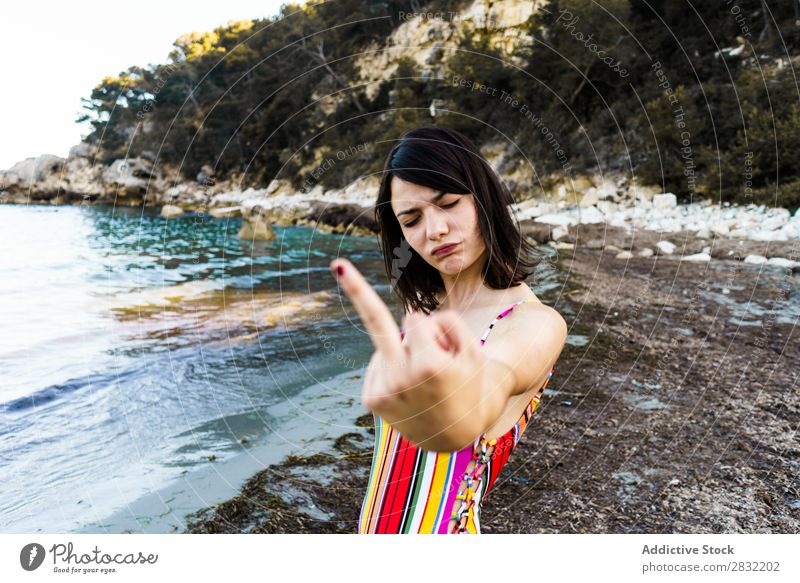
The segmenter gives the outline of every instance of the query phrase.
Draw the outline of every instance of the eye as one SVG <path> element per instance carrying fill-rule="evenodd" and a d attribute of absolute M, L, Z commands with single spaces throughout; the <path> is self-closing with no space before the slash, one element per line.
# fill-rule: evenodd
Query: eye
<path fill-rule="evenodd" d="M 455 201 L 451 203 L 446 205 L 442 205 L 441 209 L 442 208 L 447 209 L 454 207 L 458 203 L 460 199 L 456 199 Z M 409 222 L 404 225 L 407 228 L 414 226 L 418 221 L 420 219 L 413 219 L 415 220 Z"/>

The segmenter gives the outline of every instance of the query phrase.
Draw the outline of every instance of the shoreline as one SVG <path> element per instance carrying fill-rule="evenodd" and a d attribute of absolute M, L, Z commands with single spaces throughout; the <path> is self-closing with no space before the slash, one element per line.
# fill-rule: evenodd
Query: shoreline
<path fill-rule="evenodd" d="M 305 225 L 329 232 L 363 236 L 377 236 L 378 228 L 373 215 L 373 206 L 380 181 L 376 175 L 365 176 L 340 189 L 325 189 L 320 183 L 298 192 L 287 179 L 274 179 L 262 188 L 244 186 L 241 176 L 215 181 L 212 173 L 198 175 L 197 181 L 181 180 L 174 170 L 162 169 L 147 159 L 137 158 L 115 160 L 110 166 L 96 166 L 89 161 L 90 148 L 76 146 L 66 159 L 48 155 L 27 159 L 0 173 L 0 204 L 88 205 L 107 204 L 122 208 L 157 208 L 164 219 L 177 219 L 189 212 L 205 215 L 214 220 L 243 218 L 238 237 L 244 240 L 273 240 L 275 226 Z M 668 238 L 687 232 L 691 238 L 707 242 L 711 239 L 785 242 L 800 239 L 800 210 L 753 204 L 717 203 L 704 196 L 689 203 L 678 203 L 677 197 L 654 186 L 634 184 L 626 174 L 602 176 L 583 175 L 567 181 L 557 176 L 546 177 L 538 183 L 535 197 L 516 196 L 510 210 L 539 243 L 568 241 L 575 228 L 596 225 L 627 229 L 629 233 L 641 230 L 656 232 Z M 491 159 L 494 166 L 500 166 L 505 159 L 496 153 Z"/>
<path fill-rule="evenodd" d="M 236 496 L 249 478 L 292 459 L 315 458 L 319 456 L 334 455 L 342 436 L 366 436 L 358 421 L 356 402 L 360 395 L 360 380 L 364 370 L 347 370 L 327 380 L 310 385 L 294 398 L 269 408 L 268 412 L 277 418 L 293 412 L 297 415 L 261 438 L 242 446 L 242 451 L 222 459 L 214 459 L 199 467 L 184 471 L 182 477 L 139 497 L 100 520 L 87 523 L 72 532 L 79 533 L 157 533 L 164 534 L 185 532 L 186 517 L 207 508 L 219 505 Z"/>

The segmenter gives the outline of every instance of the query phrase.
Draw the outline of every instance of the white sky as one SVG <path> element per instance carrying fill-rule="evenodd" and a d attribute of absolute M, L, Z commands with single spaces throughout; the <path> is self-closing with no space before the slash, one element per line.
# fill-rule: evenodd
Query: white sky
<path fill-rule="evenodd" d="M 0 31 L 0 54 L 2 58 L 0 100 L 0 169 L 6 169 L 22 159 L 47 153 L 65 157 L 70 147 L 89 131 L 88 123 L 80 125 L 74 122 L 82 112 L 80 97 L 87 97 L 104 76 L 116 76 L 130 66 L 166 62 L 174 40 L 183 34 L 194 31 L 209 31 L 231 20 L 266 18 L 278 13 L 282 0 L 170 1 L 141 0 L 125 3 L 91 0 L 77 2 L 28 0 L 4 3 Z"/>

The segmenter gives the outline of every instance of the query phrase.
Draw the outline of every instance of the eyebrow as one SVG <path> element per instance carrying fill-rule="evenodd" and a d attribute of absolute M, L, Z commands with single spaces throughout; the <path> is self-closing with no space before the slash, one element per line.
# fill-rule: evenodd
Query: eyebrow
<path fill-rule="evenodd" d="M 419 207 L 411 207 L 396 214 L 396 217 L 400 217 L 402 215 L 411 213 L 419 210 Z M 430 202 L 434 203 L 441 199 L 446 193 L 445 191 L 441 190 L 436 192 L 438 193 L 432 198 Z"/>

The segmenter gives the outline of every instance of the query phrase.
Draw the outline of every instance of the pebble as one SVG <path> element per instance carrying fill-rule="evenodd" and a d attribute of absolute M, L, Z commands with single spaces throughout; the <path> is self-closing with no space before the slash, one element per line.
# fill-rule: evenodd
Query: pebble
<path fill-rule="evenodd" d="M 658 242 L 656 246 L 661 253 L 667 255 L 673 254 L 677 246 L 667 240 L 663 240 Z"/>
<path fill-rule="evenodd" d="M 681 259 L 682 261 L 699 262 L 706 262 L 711 260 L 711 256 L 707 253 L 703 252 L 702 253 L 698 253 L 682 257 Z"/>

